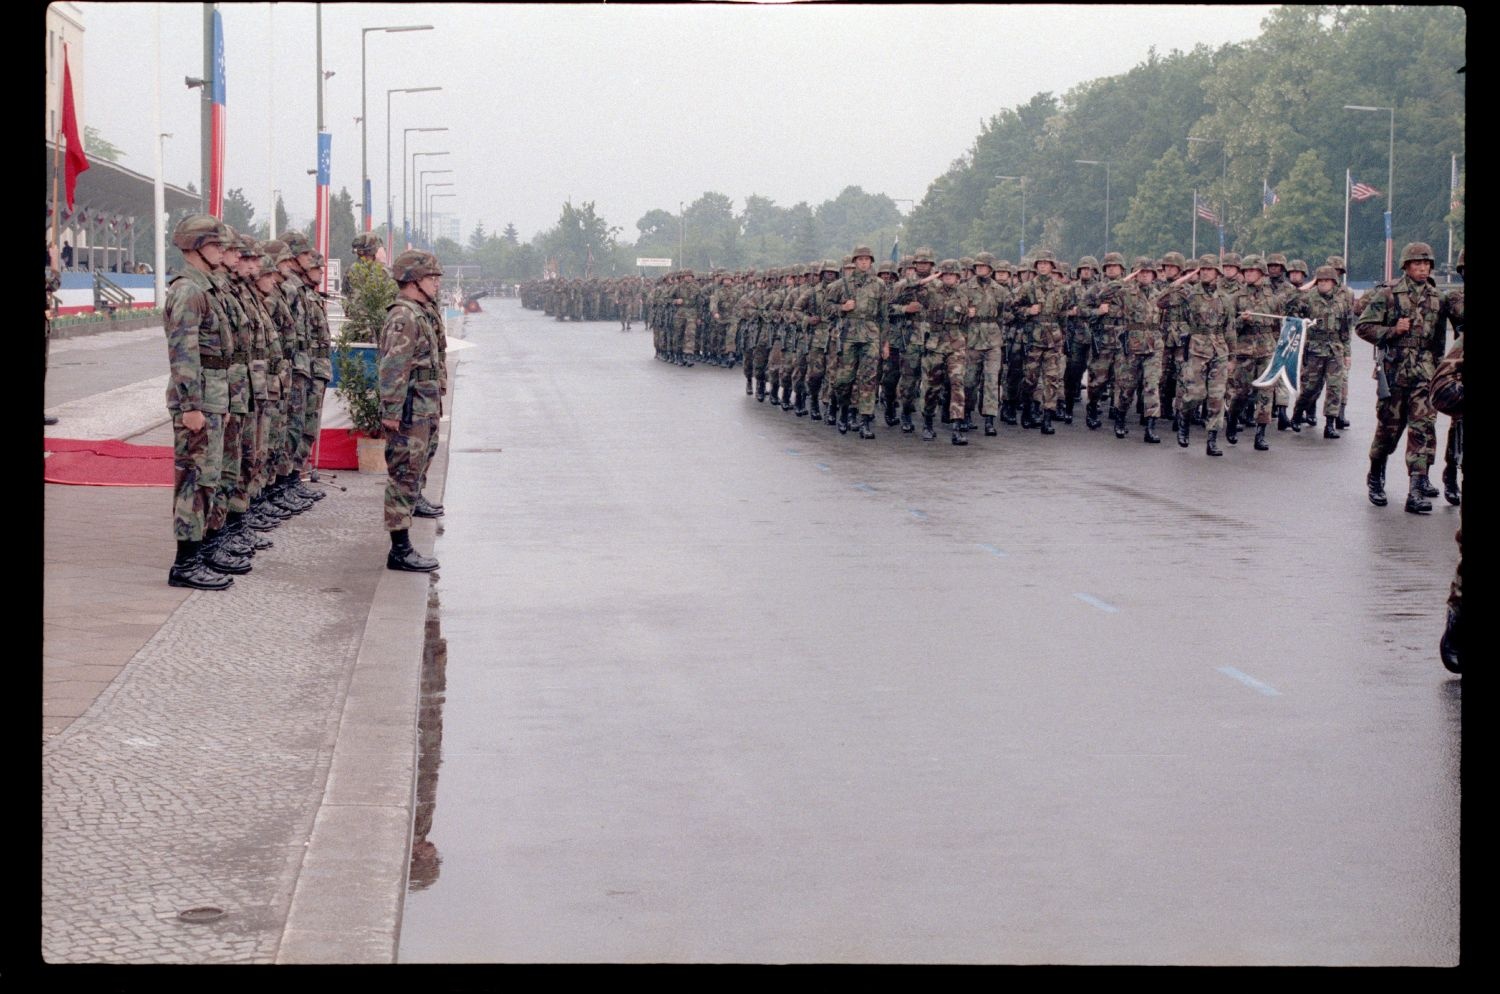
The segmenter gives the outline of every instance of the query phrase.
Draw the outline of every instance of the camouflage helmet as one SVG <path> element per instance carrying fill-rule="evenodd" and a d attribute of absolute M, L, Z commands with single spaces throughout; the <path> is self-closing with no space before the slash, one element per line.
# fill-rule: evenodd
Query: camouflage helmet
<path fill-rule="evenodd" d="M 914 265 L 914 258 L 910 255 L 903 255 L 900 260 L 899 264 L 899 268 L 904 269 Z"/>
<path fill-rule="evenodd" d="M 959 260 L 949 258 L 941 261 L 937 266 L 939 273 L 945 275 L 950 273 L 956 275 L 961 275 L 961 266 Z"/>
<path fill-rule="evenodd" d="M 888 273 L 892 275 L 897 275 L 897 265 L 889 261 L 885 261 L 878 264 L 876 271 L 877 275 L 883 275 Z"/>
<path fill-rule="evenodd" d="M 873 263 L 875 257 L 874 252 L 866 245 L 857 245 L 852 251 L 850 255 L 852 260 L 863 256 L 869 257 Z"/>
<path fill-rule="evenodd" d="M 821 262 L 819 272 L 830 272 L 839 273 L 841 268 L 838 262 L 832 259 L 826 259 Z"/>
<path fill-rule="evenodd" d="M 380 239 L 371 232 L 366 232 L 356 235 L 352 240 L 351 247 L 358 256 L 375 257 L 380 245 Z"/>
<path fill-rule="evenodd" d="M 1022 258 L 1021 262 L 1017 266 L 1015 270 L 1017 274 L 1028 272 L 1035 274 L 1035 269 L 1033 259 L 1030 255 Z"/>
<path fill-rule="evenodd" d="M 1265 262 L 1267 266 L 1274 265 L 1279 265 L 1286 269 L 1287 265 L 1287 258 L 1284 253 L 1274 252 L 1266 256 Z"/>
<path fill-rule="evenodd" d="M 1186 260 L 1182 253 L 1175 251 L 1170 251 L 1162 255 L 1160 262 L 1162 266 L 1175 266 L 1180 270 L 1186 266 Z"/>
<path fill-rule="evenodd" d="M 843 258 L 841 268 L 854 268 L 855 264 L 853 255 L 848 255 Z M 873 261 L 873 256 L 871 256 L 871 257 Z"/>
<path fill-rule="evenodd" d="M 1095 272 L 1099 271 L 1099 264 L 1097 259 L 1090 255 L 1085 255 L 1079 261 L 1074 268 L 1073 272 L 1076 277 L 1081 269 L 1085 268 L 1089 268 Z"/>
<path fill-rule="evenodd" d="M 264 254 L 260 249 L 256 240 L 249 236 L 243 234 L 238 237 L 238 250 L 242 258 L 259 258 Z"/>
<path fill-rule="evenodd" d="M 1118 265 L 1123 269 L 1125 265 L 1125 260 L 1122 254 L 1117 252 L 1107 252 L 1103 258 L 1102 264 L 1105 268 L 1111 265 Z"/>
<path fill-rule="evenodd" d="M 996 260 L 992 253 L 985 251 L 981 251 L 974 256 L 972 262 L 974 266 L 982 265 L 987 266 L 993 271 L 996 266 Z"/>
<path fill-rule="evenodd" d="M 1343 256 L 1330 255 L 1325 262 L 1325 265 L 1332 267 L 1341 272 L 1346 271 L 1347 267 Z"/>
<path fill-rule="evenodd" d="M 1032 261 L 1033 266 L 1037 262 L 1046 261 L 1055 265 L 1057 260 L 1054 252 L 1049 249 L 1042 249 L 1033 254 Z"/>
<path fill-rule="evenodd" d="M 326 259 L 322 253 L 315 250 L 311 254 L 312 260 L 308 268 L 321 268 L 325 265 Z"/>
<path fill-rule="evenodd" d="M 930 263 L 935 263 L 934 252 L 930 247 L 918 247 L 912 256 L 913 262 L 919 263 L 923 262 Z"/>
<path fill-rule="evenodd" d="M 1241 268 L 1241 256 L 1235 252 L 1225 252 L 1220 259 L 1224 267 L 1233 266 L 1237 268 Z"/>
<path fill-rule="evenodd" d="M 1220 264 L 1218 259 L 1214 254 L 1206 253 L 1197 260 L 1197 267 L 1200 271 L 1204 269 L 1212 269 L 1216 271 L 1220 271 Z"/>
<path fill-rule="evenodd" d="M 1260 271 L 1264 273 L 1266 270 L 1266 264 L 1259 255 L 1253 254 L 1249 254 L 1244 257 L 1240 265 L 1241 271 L 1247 271 L 1253 269 Z"/>
<path fill-rule="evenodd" d="M 179 222 L 172 235 L 172 243 L 181 251 L 195 251 L 205 244 L 223 244 L 227 237 L 227 231 L 222 221 L 212 215 L 199 213 L 187 216 Z"/>
<path fill-rule="evenodd" d="M 1297 271 L 1306 274 L 1310 272 L 1308 265 L 1305 260 L 1299 259 L 1292 259 L 1287 265 L 1287 272 Z"/>
<path fill-rule="evenodd" d="M 278 235 L 278 240 L 283 241 L 294 256 L 301 255 L 313 251 L 313 247 L 304 233 L 293 228 Z"/>
<path fill-rule="evenodd" d="M 959 259 L 960 268 L 963 269 L 972 270 L 975 264 L 975 259 L 972 257 L 964 256 Z"/>
<path fill-rule="evenodd" d="M 694 278 L 695 275 L 693 270 L 689 269 L 682 269 L 679 274 L 682 278 Z"/>
<path fill-rule="evenodd" d="M 271 239 L 260 242 L 261 251 L 272 260 L 275 265 L 287 261 L 294 261 L 294 257 L 284 242 L 278 239 Z"/>
<path fill-rule="evenodd" d="M 1149 271 L 1154 273 L 1158 271 L 1158 263 L 1152 257 L 1141 256 L 1136 259 L 1134 269 L 1137 271 Z"/>
<path fill-rule="evenodd" d="M 1403 249 L 1400 259 L 1400 267 L 1404 269 L 1408 263 L 1416 261 L 1426 261 L 1430 263 L 1435 263 L 1433 253 L 1428 243 L 1414 242 L 1406 245 Z"/>
<path fill-rule="evenodd" d="M 816 276 L 820 273 L 817 264 L 812 263 L 808 263 L 798 268 L 798 275 L 803 277 Z"/>
<path fill-rule="evenodd" d="M 1463 275 L 1465 266 L 1465 257 L 1466 247 L 1462 249 L 1461 248 L 1455 267 L 1457 271 L 1460 275 Z"/>
<path fill-rule="evenodd" d="M 1333 266 L 1325 265 L 1318 268 L 1314 276 L 1315 281 L 1326 279 L 1338 282 L 1339 277 L 1338 272 Z"/>
<path fill-rule="evenodd" d="M 404 251 L 396 257 L 392 265 L 392 275 L 398 284 L 412 283 L 429 276 L 441 276 L 443 272 L 436 256 L 429 252 L 414 249 Z"/>
<path fill-rule="evenodd" d="M 1015 271 L 1015 266 L 1009 260 L 1001 259 L 994 266 L 996 272 L 1005 272 L 1009 275 L 1013 275 Z"/>
<path fill-rule="evenodd" d="M 280 271 L 273 256 L 268 253 L 262 252 L 260 258 L 256 279 L 266 276 L 282 277 Z"/>

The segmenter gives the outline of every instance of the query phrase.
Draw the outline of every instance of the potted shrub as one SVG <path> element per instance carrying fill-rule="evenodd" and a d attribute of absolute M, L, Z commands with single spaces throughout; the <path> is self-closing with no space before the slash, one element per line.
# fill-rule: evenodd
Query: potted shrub
<path fill-rule="evenodd" d="M 375 341 L 384 323 L 386 311 L 397 295 L 397 285 L 379 263 L 362 261 L 350 269 L 348 293 L 344 302 L 346 318 L 335 346 L 335 389 L 349 413 L 356 434 L 360 472 L 385 472 L 383 430 L 380 422 Z"/>

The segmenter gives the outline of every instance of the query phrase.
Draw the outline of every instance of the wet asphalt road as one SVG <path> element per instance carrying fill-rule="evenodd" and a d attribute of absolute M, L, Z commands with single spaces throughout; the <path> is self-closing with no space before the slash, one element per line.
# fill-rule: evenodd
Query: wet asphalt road
<path fill-rule="evenodd" d="M 1403 514 L 1399 460 L 1392 459 L 1391 507 L 1369 506 L 1362 486 L 1374 405 L 1367 346 L 1357 343 L 1350 429 L 1340 441 L 1273 431 L 1271 452 L 1253 453 L 1248 434 L 1220 460 L 1203 456 L 1201 428 L 1187 450 L 1085 430 L 1081 418 L 1049 439 L 1013 427 L 961 449 L 883 428 L 867 443 L 745 397 L 742 372 L 654 362 L 648 333 L 603 323 L 565 325 L 497 299 L 469 321 L 456 394 L 435 620 L 447 642 L 446 697 L 430 710 L 425 789 L 433 800 L 428 866 L 406 901 L 401 961 L 581 961 L 1241 964 L 1451 964 L 1459 961 L 1460 687 L 1436 659 L 1458 515 L 1440 499 L 1431 518 Z"/>

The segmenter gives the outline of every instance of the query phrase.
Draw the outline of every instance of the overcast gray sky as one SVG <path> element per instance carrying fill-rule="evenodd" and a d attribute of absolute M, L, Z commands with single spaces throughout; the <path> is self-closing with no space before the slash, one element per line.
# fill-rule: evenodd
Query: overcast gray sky
<path fill-rule="evenodd" d="M 679 4 L 515 5 L 323 4 L 323 64 L 336 74 L 326 83 L 325 124 L 332 134 L 333 187 L 360 197 L 360 28 L 431 23 L 434 31 L 367 34 L 368 151 L 376 205 L 386 198 L 386 92 L 397 87 L 442 86 L 442 92 L 393 95 L 391 165 L 398 227 L 401 213 L 401 129 L 445 125 L 449 132 L 411 135 L 409 150 L 448 150 L 449 156 L 418 159 L 419 169 L 454 169 L 428 181 L 457 183 L 436 207 L 459 215 L 465 239 L 479 220 L 492 232 L 513 221 L 524 240 L 555 223 L 564 199 L 595 201 L 598 212 L 633 242 L 638 218 L 655 206 L 673 211 L 710 189 L 731 197 L 737 211 L 752 192 L 786 205 L 830 199 L 847 185 L 915 200 L 976 137 L 981 120 L 1048 90 L 1060 95 L 1086 79 L 1127 71 L 1149 53 L 1249 40 L 1270 6 L 1171 6 Z M 242 187 L 262 218 L 276 187 L 295 223 L 313 214 L 317 118 L 315 4 L 225 3 L 228 188 Z M 84 3 L 83 120 L 123 150 L 123 165 L 151 173 L 154 15 L 160 6 L 162 100 L 168 182 L 199 184 L 199 91 L 186 89 L 182 77 L 202 74 L 202 13 L 199 4 Z"/>

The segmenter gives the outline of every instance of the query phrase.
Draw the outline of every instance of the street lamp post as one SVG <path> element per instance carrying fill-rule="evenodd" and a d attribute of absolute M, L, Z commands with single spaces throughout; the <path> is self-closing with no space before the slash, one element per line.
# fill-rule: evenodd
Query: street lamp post
<path fill-rule="evenodd" d="M 1021 185 L 1021 220 L 1020 243 L 1020 253 L 1023 259 L 1025 255 L 1025 183 L 1027 178 L 1023 176 L 997 175 L 993 178 L 1004 180 L 1012 180 L 1019 181 Z"/>
<path fill-rule="evenodd" d="M 1356 111 L 1375 112 L 1386 111 L 1390 116 L 1390 133 L 1388 151 L 1388 176 L 1386 192 L 1386 209 L 1384 217 L 1386 249 L 1385 254 L 1385 280 L 1388 284 L 1393 279 L 1393 177 L 1394 149 L 1394 107 L 1385 107 L 1354 105 L 1344 105 L 1343 109 Z"/>
<path fill-rule="evenodd" d="M 418 189 L 423 193 L 419 203 L 425 204 L 426 191 L 430 188 L 446 185 L 450 186 L 455 184 L 449 183 L 438 183 L 428 184 L 425 180 L 425 176 L 441 173 L 451 174 L 455 172 L 452 168 L 441 170 L 423 170 L 418 173 Z M 425 235 L 428 231 L 428 223 L 425 211 L 417 217 L 417 226 Z"/>
<path fill-rule="evenodd" d="M 1110 187 L 1110 167 L 1111 163 L 1107 160 L 1074 160 L 1078 164 L 1103 165 L 1106 171 L 1106 187 L 1104 252 L 1108 255 L 1109 249 L 1110 219 L 1109 207 Z"/>
<path fill-rule="evenodd" d="M 393 196 L 390 190 L 391 178 L 390 154 L 391 148 L 391 126 L 392 112 L 391 97 L 393 93 L 398 92 L 408 93 L 438 91 L 443 87 L 431 86 L 433 87 L 397 88 L 387 90 L 387 113 L 386 117 L 387 131 L 386 153 L 387 167 L 387 177 L 388 221 L 393 229 L 393 223 L 390 217 Z M 388 242 L 393 246 L 393 235 L 388 230 Z M 403 177 L 403 189 L 406 184 Z"/>
<path fill-rule="evenodd" d="M 412 172 L 412 203 L 411 210 L 416 213 L 411 219 L 413 232 L 420 225 L 420 210 L 422 202 L 419 196 L 419 189 L 415 159 L 425 156 L 439 156 L 451 154 L 447 151 L 437 152 L 415 152 L 411 154 Z"/>
<path fill-rule="evenodd" d="M 367 123 L 366 74 L 366 37 L 372 31 L 392 33 L 426 30 L 432 30 L 432 25 L 405 25 L 361 28 L 361 169 L 362 178 L 361 195 L 363 200 L 364 230 L 371 230 L 370 185 L 367 158 Z"/>
<path fill-rule="evenodd" d="M 1220 144 L 1223 156 L 1223 164 L 1221 198 L 1218 217 L 1219 253 L 1222 257 L 1225 250 L 1225 229 L 1227 197 L 1228 193 L 1227 184 L 1227 143 L 1222 140 L 1210 139 L 1190 136 L 1186 139 L 1190 143 Z M 1195 225 L 1196 223 L 1196 203 L 1195 205 Z"/>
<path fill-rule="evenodd" d="M 407 153 L 407 146 L 409 134 L 413 132 L 424 132 L 447 131 L 447 127 L 428 127 L 424 128 L 411 128 L 403 129 L 403 223 L 404 229 L 408 230 L 409 214 L 407 196 L 408 185 L 407 180 L 407 169 L 408 161 L 423 153 L 415 153 L 409 157 Z"/>
<path fill-rule="evenodd" d="M 431 229 L 432 223 L 432 201 L 446 197 L 457 197 L 456 193 L 438 193 L 433 192 L 425 194 L 426 212 L 426 226 L 424 230 L 430 251 L 434 248 L 436 239 Z M 451 183 L 439 183 L 430 185 L 429 190 L 434 190 L 439 187 L 456 185 Z"/>

